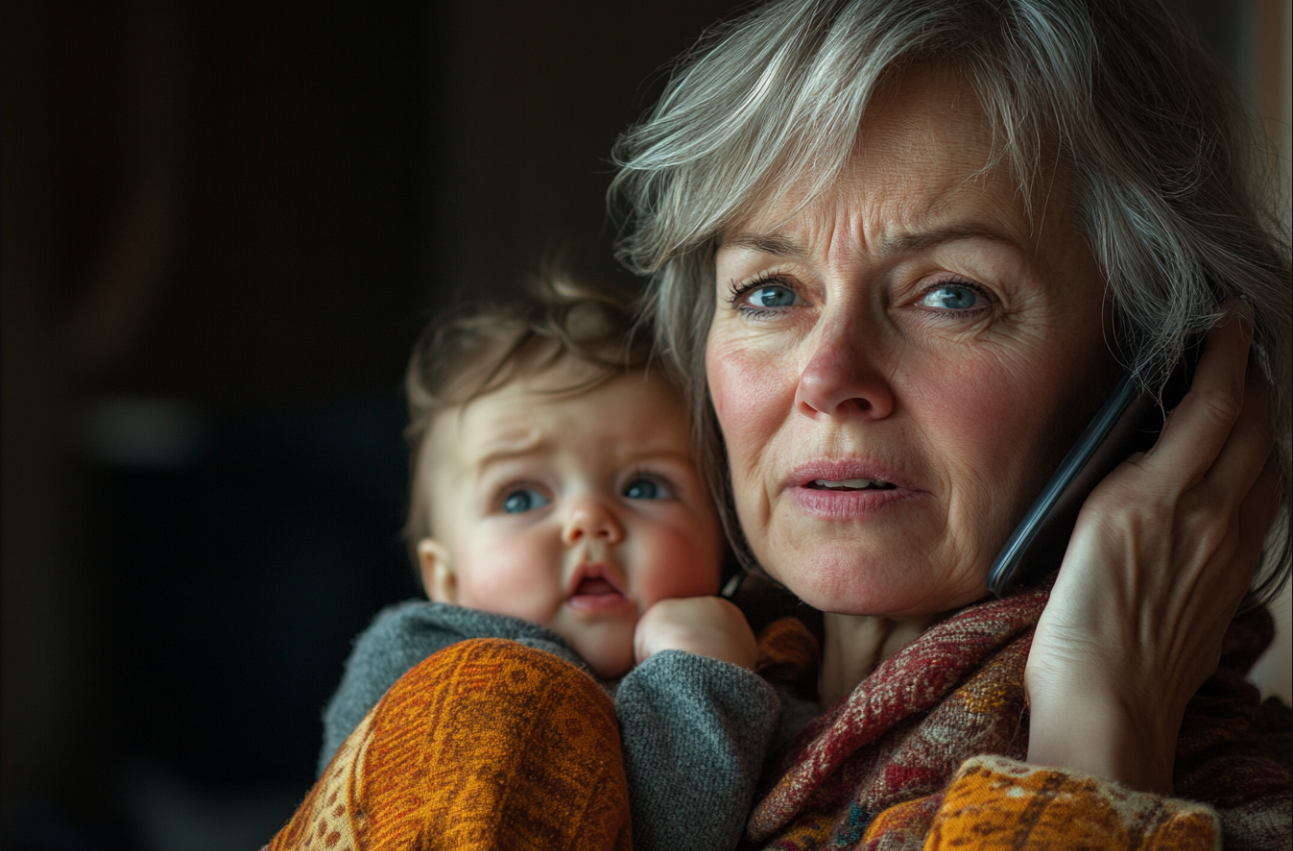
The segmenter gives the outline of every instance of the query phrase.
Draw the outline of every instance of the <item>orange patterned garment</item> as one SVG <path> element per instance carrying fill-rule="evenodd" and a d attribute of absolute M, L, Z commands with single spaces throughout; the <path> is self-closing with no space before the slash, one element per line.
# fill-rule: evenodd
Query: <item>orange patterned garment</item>
<path fill-rule="evenodd" d="M 1027 747 L 1027 715 L 1021 678 L 1033 627 L 1046 597 L 1042 590 L 976 606 L 932 628 L 881 667 L 842 702 L 804 729 L 773 773 L 773 781 L 749 821 L 746 845 L 776 851 L 851 849 L 887 851 L 1098 849 L 1168 851 L 1238 849 L 1288 849 L 1293 811 L 1288 766 L 1290 712 L 1275 701 L 1262 704 L 1242 676 L 1270 639 L 1273 624 L 1264 609 L 1231 625 L 1219 670 L 1190 704 L 1178 743 L 1175 798 L 1138 793 L 1102 778 L 1020 763 Z M 291 821 L 266 849 L 425 851 L 432 849 L 630 849 L 628 792 L 612 702 L 587 674 L 561 659 L 506 640 L 483 639 L 455 644 L 411 669 L 353 731 Z M 760 674 L 787 687 L 809 688 L 816 665 L 816 646 L 797 621 L 773 623 L 760 638 Z"/>
<path fill-rule="evenodd" d="M 482 639 L 458 643 L 431 656 L 400 679 L 348 738 L 287 826 L 278 833 L 264 851 L 431 851 L 435 849 L 612 849 L 626 851 L 631 848 L 627 787 L 613 702 L 585 672 L 554 656 L 506 640 Z"/>
<path fill-rule="evenodd" d="M 946 794 L 931 825 L 925 849 L 973 848 L 979 851 L 1064 848 L 1086 848 L 1110 851 L 1179 851 L 1220 848 L 1220 822 L 1211 808 L 1176 799 L 1135 792 L 1117 784 L 1069 770 L 1060 771 L 991 756 L 979 756 L 966 761 Z"/>

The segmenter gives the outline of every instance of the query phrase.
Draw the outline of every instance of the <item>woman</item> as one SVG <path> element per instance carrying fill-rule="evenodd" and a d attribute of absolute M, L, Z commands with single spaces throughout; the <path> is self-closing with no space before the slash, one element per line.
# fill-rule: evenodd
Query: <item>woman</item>
<path fill-rule="evenodd" d="M 620 139 L 614 195 L 631 216 L 621 256 L 651 280 L 650 301 L 668 359 L 689 378 L 715 491 L 725 495 L 729 533 L 751 568 L 763 570 L 826 615 L 820 692 L 826 714 L 802 733 L 751 821 L 748 838 L 780 847 L 910 847 L 927 836 L 989 846 L 1005 831 L 1007 847 L 1112 841 L 1113 829 L 1142 843 L 1169 833 L 1211 843 L 1214 815 L 1169 796 L 1212 800 L 1220 809 L 1229 846 L 1288 847 L 1288 768 L 1259 758 L 1269 723 L 1238 704 L 1250 697 L 1221 687 L 1253 660 L 1251 620 L 1225 630 L 1243 601 L 1256 605 L 1288 578 L 1290 258 L 1248 190 L 1243 131 L 1222 75 L 1175 19 L 1155 2 L 795 1 L 766 5 L 708 36 L 677 70 L 653 115 Z M 1210 329 L 1193 385 L 1152 450 L 1113 472 L 1087 500 L 1052 588 L 985 605 L 985 572 L 1007 535 L 1125 367 L 1155 390 L 1194 334 Z M 1206 724 L 1244 727 L 1226 740 L 1199 738 Z M 1189 705 L 1225 653 L 1226 668 Z M 1016 757 L 1006 763 L 970 759 L 983 752 Z"/>

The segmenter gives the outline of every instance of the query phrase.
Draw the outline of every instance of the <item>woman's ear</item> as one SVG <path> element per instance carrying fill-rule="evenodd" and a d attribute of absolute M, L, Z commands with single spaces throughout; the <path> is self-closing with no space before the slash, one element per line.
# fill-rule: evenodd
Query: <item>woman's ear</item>
<path fill-rule="evenodd" d="M 456 577 L 447 548 L 436 539 L 425 538 L 418 542 L 417 550 L 424 589 L 431 601 L 443 603 L 456 603 L 458 591 Z"/>

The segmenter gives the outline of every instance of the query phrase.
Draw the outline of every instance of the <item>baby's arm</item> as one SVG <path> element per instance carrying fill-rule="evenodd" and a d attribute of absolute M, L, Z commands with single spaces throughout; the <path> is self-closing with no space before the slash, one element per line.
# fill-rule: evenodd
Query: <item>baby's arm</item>
<path fill-rule="evenodd" d="M 621 681 L 616 697 L 633 823 L 634 846 L 637 851 L 725 851 L 738 845 L 752 802 L 755 786 L 782 707 L 777 691 L 752 671 L 758 648 L 742 613 L 728 601 L 711 597 L 660 601 L 639 622 L 635 648 L 640 664 Z"/>

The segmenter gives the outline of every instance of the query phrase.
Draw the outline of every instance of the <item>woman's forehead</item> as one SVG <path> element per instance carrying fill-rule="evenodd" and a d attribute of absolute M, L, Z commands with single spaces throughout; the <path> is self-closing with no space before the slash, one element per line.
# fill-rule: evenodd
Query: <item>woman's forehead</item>
<path fill-rule="evenodd" d="M 1037 240 L 1041 218 L 1062 216 L 1066 195 L 1057 169 L 1040 181 L 1023 182 L 996 146 L 992 122 L 965 82 L 949 71 L 914 69 L 880 89 L 864 115 L 852 153 L 836 180 L 821 193 L 809 197 L 816 180 L 810 173 L 764 196 L 748 215 L 719 235 L 720 251 L 740 246 L 786 256 L 810 252 L 825 242 L 839 240 L 841 229 L 881 251 L 913 250 L 919 243 L 975 235 L 1027 244 Z M 1030 198 L 1031 187 L 1044 188 L 1044 197 Z"/>

